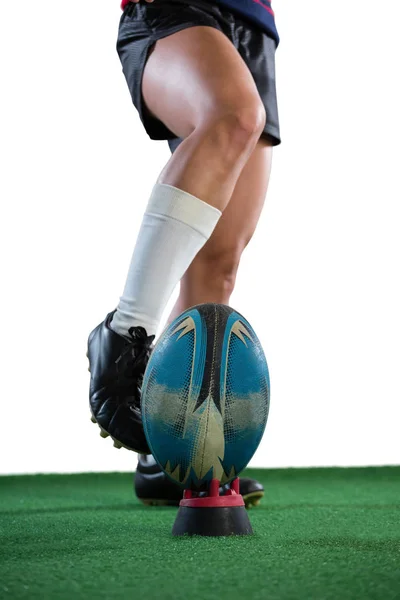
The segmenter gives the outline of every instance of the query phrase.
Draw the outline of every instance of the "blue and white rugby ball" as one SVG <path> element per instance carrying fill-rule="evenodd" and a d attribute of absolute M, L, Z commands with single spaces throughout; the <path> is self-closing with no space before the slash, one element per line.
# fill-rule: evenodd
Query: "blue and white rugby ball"
<path fill-rule="evenodd" d="M 261 344 L 251 326 L 243 316 L 227 305 L 209 303 L 195 306 L 182 313 L 164 330 L 153 350 L 144 375 L 141 404 L 145 434 L 152 454 L 168 476 L 184 488 L 200 488 L 216 478 L 223 484 L 232 481 L 247 465 L 257 449 L 265 429 L 269 412 L 270 386 L 268 367 Z"/>

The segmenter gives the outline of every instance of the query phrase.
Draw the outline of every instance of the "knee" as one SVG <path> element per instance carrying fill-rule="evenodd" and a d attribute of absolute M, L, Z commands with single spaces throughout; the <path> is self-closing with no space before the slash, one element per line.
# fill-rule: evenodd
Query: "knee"
<path fill-rule="evenodd" d="M 216 143 L 220 145 L 226 150 L 228 155 L 230 149 L 240 149 L 256 143 L 260 137 L 264 129 L 266 121 L 266 111 L 260 99 L 253 99 L 246 101 L 242 101 L 237 105 L 218 106 L 208 114 L 206 127 L 211 131 Z"/>
<path fill-rule="evenodd" d="M 254 137 L 259 138 L 264 129 L 266 121 L 266 112 L 264 106 L 261 102 L 261 100 L 247 106 L 242 107 L 233 113 L 232 118 L 232 126 L 234 131 L 249 137 Z"/>

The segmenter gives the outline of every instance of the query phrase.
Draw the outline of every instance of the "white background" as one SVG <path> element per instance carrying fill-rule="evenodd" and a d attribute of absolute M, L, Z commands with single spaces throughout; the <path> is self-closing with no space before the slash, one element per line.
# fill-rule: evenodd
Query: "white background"
<path fill-rule="evenodd" d="M 399 54 L 397 6 L 393 0 L 328 3 L 317 0 L 276 0 L 274 6 L 281 41 L 276 57 L 282 145 L 275 150 L 270 188 L 257 232 L 244 255 L 231 305 L 245 315 L 258 333 L 265 350 L 271 374 L 271 408 L 266 433 L 251 465 L 270 467 L 325 465 L 379 465 L 400 463 L 399 434 L 400 413 L 399 382 L 400 349 L 399 232 Z M 137 455 L 113 448 L 110 440 L 103 441 L 89 419 L 86 347 L 88 335 L 119 302 L 143 212 L 154 183 L 170 155 L 167 143 L 148 139 L 130 97 L 115 47 L 121 11 L 117 0 L 86 2 L 81 0 L 26 2 L 0 3 L 1 82 L 1 284 L 1 404 L 0 473 L 133 470 Z M 165 320 L 176 296 L 176 292 L 165 313 Z"/>

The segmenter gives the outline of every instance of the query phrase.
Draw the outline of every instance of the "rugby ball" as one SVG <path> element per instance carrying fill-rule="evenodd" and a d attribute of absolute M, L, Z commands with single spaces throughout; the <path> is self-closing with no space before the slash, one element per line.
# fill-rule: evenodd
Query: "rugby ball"
<path fill-rule="evenodd" d="M 207 303 L 195 306 L 182 313 L 163 331 L 152 352 L 143 378 L 141 404 L 145 435 L 154 458 L 169 477 L 184 488 L 201 489 L 213 479 L 218 479 L 222 484 L 229 483 L 246 467 L 259 445 L 267 423 L 270 398 L 270 385 L 268 367 L 261 344 L 249 322 L 239 313 L 227 305 Z"/>

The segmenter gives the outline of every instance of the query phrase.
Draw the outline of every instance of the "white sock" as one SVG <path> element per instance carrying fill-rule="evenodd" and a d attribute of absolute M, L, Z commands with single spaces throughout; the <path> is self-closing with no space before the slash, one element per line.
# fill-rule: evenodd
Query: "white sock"
<path fill-rule="evenodd" d="M 124 291 L 112 320 L 111 327 L 116 333 L 127 336 L 130 327 L 139 325 L 145 327 L 148 335 L 156 334 L 164 310 L 175 288 L 196 255 L 210 237 L 221 215 L 221 211 L 196 197 L 173 186 L 157 183 L 154 187 L 143 218 L 133 254 Z"/>

